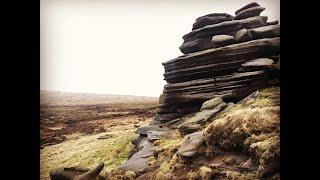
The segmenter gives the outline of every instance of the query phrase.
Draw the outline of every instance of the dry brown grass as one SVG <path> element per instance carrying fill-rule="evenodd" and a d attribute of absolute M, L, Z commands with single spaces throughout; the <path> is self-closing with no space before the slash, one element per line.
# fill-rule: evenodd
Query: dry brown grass
<path fill-rule="evenodd" d="M 257 177 L 263 177 L 278 171 L 279 167 L 280 151 L 280 115 L 279 88 L 272 88 L 262 91 L 256 99 L 250 99 L 242 104 L 239 104 L 231 109 L 227 113 L 222 115 L 217 119 L 215 119 L 205 130 L 206 142 L 212 156 L 223 152 L 232 152 L 232 151 L 248 153 L 258 166 Z"/>

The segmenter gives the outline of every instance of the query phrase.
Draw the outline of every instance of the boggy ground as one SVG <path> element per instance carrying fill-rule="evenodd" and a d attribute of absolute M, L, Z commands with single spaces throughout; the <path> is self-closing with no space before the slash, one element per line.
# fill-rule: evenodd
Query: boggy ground
<path fill-rule="evenodd" d="M 115 96 L 61 93 L 42 92 L 41 96 L 40 109 L 41 147 L 40 155 L 41 173 L 41 179 L 49 179 L 49 170 L 59 167 L 65 167 L 78 166 L 86 168 L 90 168 L 100 163 L 104 163 L 105 167 L 102 173 L 113 169 L 126 160 L 133 146 L 131 141 L 137 137 L 135 130 L 139 127 L 148 125 L 155 113 L 155 109 L 158 102 L 156 98 L 125 96 Z"/>
<path fill-rule="evenodd" d="M 41 92 L 40 113 L 40 135 L 41 139 L 40 144 L 43 146 L 60 143 L 66 140 L 68 135 L 76 133 L 81 133 L 90 134 L 96 132 L 103 132 L 110 126 L 117 125 L 109 120 L 130 118 L 131 117 L 135 117 L 141 120 L 152 117 L 157 103 L 157 98 L 147 97 L 125 96 L 100 95 L 88 94 L 67 93 L 49 92 L 45 91 Z"/>

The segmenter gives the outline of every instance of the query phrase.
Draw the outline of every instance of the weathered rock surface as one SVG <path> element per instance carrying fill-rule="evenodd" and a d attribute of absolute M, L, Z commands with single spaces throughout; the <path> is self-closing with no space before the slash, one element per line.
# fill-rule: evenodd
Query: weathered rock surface
<path fill-rule="evenodd" d="M 224 102 L 222 98 L 218 97 L 214 97 L 216 98 L 212 98 L 211 100 L 205 101 L 202 105 L 200 110 L 202 111 L 203 110 L 207 110 L 212 109 L 216 107 Z"/>
<path fill-rule="evenodd" d="M 103 179 L 103 177 L 99 175 L 99 174 L 104 166 L 104 164 L 102 163 L 91 169 L 79 167 L 75 166 L 76 167 L 72 167 L 58 168 L 54 169 L 49 172 L 50 178 L 52 180 L 92 180 Z"/>
<path fill-rule="evenodd" d="M 165 70 L 164 76 L 166 81 L 169 83 L 176 83 L 196 79 L 229 74 L 233 72 L 241 66 L 241 64 L 247 60 L 257 57 L 265 57 L 278 55 L 280 50 L 280 38 L 276 37 L 277 38 L 270 38 L 260 39 L 242 43 L 227 46 L 218 48 L 210 49 L 189 54 L 184 55 L 169 61 L 163 63 Z"/>
<path fill-rule="evenodd" d="M 265 9 L 256 3 L 251 3 L 236 11 L 234 19 L 231 15 L 220 13 L 214 13 L 199 17 L 193 25 L 192 31 L 182 37 L 184 41 L 180 48 L 184 55 L 178 57 L 162 63 L 165 69 L 164 78 L 167 82 L 160 97 L 156 116 L 152 126 L 140 128 L 136 131 L 141 135 L 134 143 L 138 151 L 125 163 L 121 166 L 121 170 L 132 170 L 143 175 L 137 175 L 138 179 L 264 179 L 279 177 L 279 162 L 280 157 L 279 140 L 279 88 L 263 88 L 278 86 L 280 81 L 280 26 L 277 21 L 267 22 L 267 17 L 259 15 Z M 169 127 L 167 131 L 164 127 Z"/>
<path fill-rule="evenodd" d="M 273 60 L 268 58 L 259 58 L 257 59 L 251 60 L 246 62 L 242 64 L 242 67 L 246 67 L 257 66 L 271 66 L 273 64 Z"/>
<path fill-rule="evenodd" d="M 202 124 L 203 126 L 207 120 L 213 117 L 224 108 L 225 108 L 227 104 L 224 101 L 217 105 L 217 106 L 211 109 L 205 109 L 198 112 L 192 117 L 191 118 L 187 118 L 183 123 L 176 127 L 178 128 L 180 132 L 185 133 L 189 133 L 197 131 L 201 128 Z"/>
<path fill-rule="evenodd" d="M 161 125 L 150 125 L 145 127 L 141 127 L 136 130 L 136 133 L 140 134 L 140 136 L 132 142 L 135 146 L 128 160 L 119 166 L 119 169 L 125 171 L 129 171 L 127 170 L 133 171 L 136 173 L 141 173 L 145 171 L 149 167 L 148 164 L 148 158 L 153 156 L 153 155 L 155 151 L 155 146 L 150 142 L 160 139 L 163 134 L 170 130 L 168 127 L 165 127 Z"/>
<path fill-rule="evenodd" d="M 196 21 L 193 25 L 192 31 L 193 30 L 198 29 L 203 27 L 209 25 L 217 24 L 226 21 L 231 21 L 233 18 L 234 17 L 226 13 L 212 13 L 204 16 L 202 16 L 196 19 Z"/>
<path fill-rule="evenodd" d="M 135 172 L 136 173 L 141 173 L 145 171 L 148 167 L 148 157 L 152 157 L 155 150 L 155 146 L 154 148 L 153 144 L 148 142 L 143 146 L 141 150 L 136 153 L 128 160 L 121 164 L 118 168 L 121 170 L 125 171 L 130 170 Z"/>
<path fill-rule="evenodd" d="M 260 6 L 256 6 L 254 7 L 248 8 L 241 11 L 233 18 L 236 20 L 243 19 L 256 16 L 259 16 L 261 12 L 265 10 L 265 8 Z"/>
<path fill-rule="evenodd" d="M 239 42 L 243 42 L 252 40 L 253 38 L 250 32 L 246 29 L 242 29 L 238 31 L 234 36 L 236 41 Z"/>
<path fill-rule="evenodd" d="M 251 3 L 250 3 L 246 5 L 235 11 L 235 15 L 238 15 L 240 12 L 250 8 L 260 6 L 258 3 L 254 2 L 253 2 Z"/>
<path fill-rule="evenodd" d="M 279 37 L 280 35 L 280 25 L 268 25 L 270 26 L 266 26 L 250 29 L 249 31 L 253 38 L 253 39 L 268 38 L 275 37 Z"/>
<path fill-rule="evenodd" d="M 246 29 L 250 29 L 258 27 L 265 26 L 267 22 L 267 17 L 265 16 L 258 16 L 254 17 L 251 17 L 246 19 L 229 21 L 222 22 L 217 24 L 209 25 L 206 26 L 202 28 L 196 29 L 187 34 L 183 36 L 184 42 L 180 47 L 181 52 L 185 54 L 212 48 L 212 45 L 210 45 L 211 39 L 213 36 L 218 35 L 233 35 L 241 29 L 246 28 Z"/>
<path fill-rule="evenodd" d="M 203 145 L 205 141 L 204 136 L 202 131 L 200 131 L 198 132 L 192 133 L 185 136 L 182 142 L 182 144 L 178 151 L 178 154 L 183 157 L 189 157 L 187 158 L 193 157 L 196 155 L 197 155 L 199 147 L 200 147 Z"/>
<path fill-rule="evenodd" d="M 193 26 L 193 30 L 189 33 L 183 36 L 184 41 L 180 48 L 184 55 L 162 63 L 165 69 L 164 78 L 168 84 L 165 85 L 155 120 L 156 122 L 161 123 L 169 122 L 174 120 L 173 124 L 179 124 L 180 127 L 186 127 L 193 131 L 199 128 L 199 124 L 190 124 L 187 126 L 183 126 L 187 118 L 182 118 L 187 114 L 194 113 L 200 110 L 202 103 L 215 97 L 220 97 L 226 102 L 236 102 L 240 100 L 256 90 L 279 84 L 279 68 L 277 68 L 278 58 L 280 54 L 280 26 L 277 21 L 267 22 L 268 17 L 259 15 L 265 9 L 256 3 L 251 3 L 236 11 L 236 18 L 231 19 L 231 15 L 220 13 L 213 13 L 198 18 Z"/>
<path fill-rule="evenodd" d="M 217 47 L 229 45 L 235 43 L 235 38 L 233 36 L 227 35 L 217 35 L 212 37 L 212 42 L 215 47 Z"/>
<path fill-rule="evenodd" d="M 89 171 L 83 174 L 76 178 L 74 179 L 77 180 L 96 180 L 99 175 L 99 174 L 104 166 L 104 164 L 102 163 L 98 165 Z"/>
<path fill-rule="evenodd" d="M 193 116 L 189 117 L 183 117 L 183 122 L 177 126 L 178 130 L 184 134 L 186 134 L 194 132 L 199 130 L 207 121 L 209 119 L 213 117 L 219 112 L 224 109 L 227 105 L 223 100 L 222 98 L 218 97 L 217 97 L 203 103 L 199 112 L 195 113 Z"/>
<path fill-rule="evenodd" d="M 157 125 L 151 125 L 149 126 L 141 127 L 136 130 L 136 133 L 141 135 L 148 136 L 149 133 L 153 131 L 165 131 L 170 130 L 166 127 Z"/>

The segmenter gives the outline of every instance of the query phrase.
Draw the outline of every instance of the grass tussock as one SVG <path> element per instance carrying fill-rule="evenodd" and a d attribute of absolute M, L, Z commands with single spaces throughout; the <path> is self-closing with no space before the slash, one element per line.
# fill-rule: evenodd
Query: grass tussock
<path fill-rule="evenodd" d="M 179 160 L 178 156 L 175 154 L 172 158 L 171 160 L 164 161 L 159 168 L 160 169 L 157 169 L 155 173 L 155 178 L 153 179 L 158 180 L 163 180 L 170 179 L 171 175 L 170 173 L 174 168 L 175 166 L 179 166 L 180 163 Z"/>
<path fill-rule="evenodd" d="M 250 98 L 234 106 L 227 112 L 214 119 L 205 130 L 205 134 L 208 151 L 207 155 L 215 155 L 224 152 L 243 152 L 249 154 L 258 167 L 256 175 L 259 177 L 264 177 L 275 173 L 279 170 L 280 148 L 280 113 L 279 88 L 270 88 L 260 92 L 258 96 L 254 98 Z"/>
<path fill-rule="evenodd" d="M 164 158 L 172 158 L 173 154 L 177 151 L 180 146 L 181 146 L 183 137 L 182 136 L 178 130 L 173 130 L 163 135 L 163 137 L 153 144 L 156 145 L 156 152 L 159 154 L 157 155 L 161 158 L 158 160 L 167 160 Z"/>

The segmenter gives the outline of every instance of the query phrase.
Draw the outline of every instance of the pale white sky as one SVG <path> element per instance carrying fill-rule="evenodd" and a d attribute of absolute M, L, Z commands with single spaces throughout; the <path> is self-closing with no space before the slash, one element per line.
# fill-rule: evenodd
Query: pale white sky
<path fill-rule="evenodd" d="M 164 69 L 161 63 L 181 55 L 179 48 L 183 41 L 182 36 L 191 31 L 192 25 L 197 17 L 214 12 L 224 12 L 234 15 L 235 11 L 253 0 L 233 0 L 163 1 L 132 1 L 72 0 L 41 0 L 41 67 L 40 84 L 42 90 L 51 90 L 73 92 L 152 96 L 158 97 L 162 90 L 165 83 L 163 77 Z M 280 20 L 280 0 L 255 0 L 261 5 L 267 9 L 261 14 L 269 16 L 269 20 Z"/>

